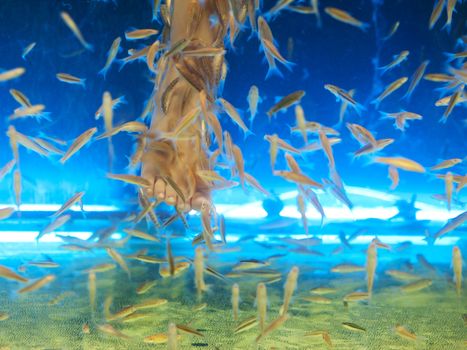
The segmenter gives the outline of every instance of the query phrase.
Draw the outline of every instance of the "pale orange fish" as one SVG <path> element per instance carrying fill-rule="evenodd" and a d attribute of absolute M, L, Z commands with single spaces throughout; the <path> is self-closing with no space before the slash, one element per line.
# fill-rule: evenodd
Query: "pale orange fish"
<path fill-rule="evenodd" d="M 71 84 L 75 84 L 80 85 L 84 88 L 85 88 L 85 83 L 86 79 L 79 78 L 70 74 L 66 73 L 60 73 L 56 74 L 57 79 L 63 82 Z"/>
<path fill-rule="evenodd" d="M 126 103 L 125 96 L 122 95 L 117 98 L 112 100 L 111 106 L 113 110 L 114 109 L 116 108 L 121 104 L 122 104 Z M 103 114 L 103 105 L 101 105 L 95 113 L 95 119 L 98 120 Z"/>
<path fill-rule="evenodd" d="M 284 110 L 293 105 L 300 102 L 300 101 L 305 95 L 305 91 L 301 90 L 298 90 L 286 96 L 281 99 L 274 105 L 268 110 L 267 114 L 270 119 L 273 116 L 278 112 L 282 110 Z"/>
<path fill-rule="evenodd" d="M 93 135 L 97 132 L 97 129 L 98 128 L 94 127 L 87 130 L 80 135 L 74 140 L 72 144 L 60 160 L 60 163 L 64 164 L 69 158 L 77 152 L 90 141 Z"/>
<path fill-rule="evenodd" d="M 434 7 L 430 16 L 429 23 L 429 28 L 430 30 L 434 27 L 440 16 L 444 7 L 446 0 L 437 0 L 437 1 L 434 6 Z"/>
<path fill-rule="evenodd" d="M 82 192 L 78 192 L 75 194 L 69 199 L 60 207 L 58 211 L 53 214 L 52 213 L 52 217 L 56 217 L 62 214 L 67 210 L 72 207 L 75 203 L 80 202 L 80 206 L 82 211 L 83 211 L 82 198 L 84 196 L 85 192 L 83 190 Z"/>
<path fill-rule="evenodd" d="M 439 170 L 443 169 L 450 168 L 462 162 L 462 159 L 458 158 L 453 158 L 451 159 L 445 160 L 441 162 L 430 168 L 430 170 Z"/>
<path fill-rule="evenodd" d="M 15 89 L 10 89 L 9 91 L 11 95 L 21 106 L 26 107 L 31 107 L 32 105 L 28 98 L 20 91 Z"/>
<path fill-rule="evenodd" d="M 319 138 L 321 146 L 325 153 L 328 159 L 330 168 L 333 169 L 335 168 L 335 162 L 331 146 L 329 140 L 326 135 L 321 129 L 319 132 Z"/>
<path fill-rule="evenodd" d="M 300 104 L 296 104 L 295 109 L 296 126 L 300 131 L 305 143 L 308 143 L 307 130 L 306 125 L 306 121 L 303 109 Z"/>
<path fill-rule="evenodd" d="M 459 101 L 462 97 L 464 88 L 464 84 L 462 84 L 451 97 L 449 100 L 448 105 L 441 119 L 440 118 L 440 122 L 445 123 L 455 106 Z"/>
<path fill-rule="evenodd" d="M 111 66 L 115 59 L 120 49 L 121 37 L 117 37 L 112 43 L 112 44 L 107 54 L 107 59 L 105 65 L 99 72 L 99 74 L 101 74 L 105 77 L 107 72 Z"/>
<path fill-rule="evenodd" d="M 30 292 L 37 290 L 41 288 L 50 283 L 56 279 L 56 275 L 47 275 L 43 277 L 28 285 L 24 287 L 19 290 L 18 291 L 19 294 Z"/>
<path fill-rule="evenodd" d="M 398 186 L 399 182 L 399 174 L 397 168 L 391 165 L 388 168 L 388 172 L 390 180 L 391 178 L 392 183 L 390 187 L 390 190 L 393 190 Z"/>
<path fill-rule="evenodd" d="M 24 61 L 25 60 L 27 55 L 33 50 L 36 45 L 36 42 L 33 42 L 31 43 L 25 47 L 22 53 L 22 57 Z"/>
<path fill-rule="evenodd" d="M 399 53 L 400 54 L 394 56 L 393 61 L 386 65 L 381 67 L 379 67 L 377 68 L 382 70 L 381 76 L 382 75 L 386 72 L 399 65 L 408 58 L 408 57 L 410 53 L 408 50 L 403 50 L 403 51 Z"/>
<path fill-rule="evenodd" d="M 451 206 L 453 187 L 453 176 L 451 172 L 447 172 L 444 179 L 445 181 L 445 191 L 447 202 L 447 206 L 449 212 L 451 210 Z"/>
<path fill-rule="evenodd" d="M 15 208 L 11 207 L 7 207 L 3 208 L 0 208 L 0 220 L 3 220 L 8 218 L 15 212 Z"/>
<path fill-rule="evenodd" d="M 397 90 L 408 81 L 408 77 L 402 77 L 394 81 L 386 87 L 384 91 L 374 100 L 371 103 L 375 104 L 377 109 L 378 108 L 380 103 L 387 97 Z"/>
<path fill-rule="evenodd" d="M 448 106 L 449 102 L 451 99 L 453 95 L 449 95 L 440 99 L 435 102 L 435 106 L 439 107 L 444 106 Z M 463 95 L 459 97 L 460 98 L 456 101 L 456 105 L 458 104 L 467 102 L 467 95 L 464 93 Z"/>
<path fill-rule="evenodd" d="M 327 7 L 323 10 L 333 18 L 339 21 L 359 28 L 364 31 L 365 31 L 369 28 L 369 24 L 360 21 L 355 18 L 345 11 L 337 8 L 331 7 Z"/>
<path fill-rule="evenodd" d="M 156 69 L 154 66 L 155 59 L 157 54 L 161 47 L 160 42 L 159 40 L 156 40 L 150 47 L 147 53 L 146 60 L 147 65 L 150 70 L 155 73 L 156 73 Z"/>
<path fill-rule="evenodd" d="M 302 222 L 305 232 L 305 233 L 308 237 L 309 233 L 308 224 L 306 213 L 306 206 L 305 201 L 302 195 L 300 194 L 298 194 L 297 199 L 297 207 L 299 212 L 301 216 Z"/>
<path fill-rule="evenodd" d="M 410 84 L 409 85 L 408 89 L 404 97 L 409 99 L 411 96 L 413 92 L 418 85 L 425 73 L 425 71 L 430 61 L 429 60 L 425 60 L 417 69 L 413 75 L 412 75 Z"/>
<path fill-rule="evenodd" d="M 78 27 L 74 21 L 68 13 L 64 11 L 60 13 L 61 18 L 73 33 L 79 41 L 84 48 L 91 51 L 93 50 L 93 46 L 86 42 L 81 32 Z"/>
<path fill-rule="evenodd" d="M 159 32 L 158 30 L 152 29 L 138 29 L 127 32 L 125 32 L 125 38 L 128 40 L 133 40 L 144 39 L 158 34 Z"/>
<path fill-rule="evenodd" d="M 252 132 L 250 132 L 250 131 L 241 118 L 239 114 L 233 105 L 232 105 L 226 100 L 222 98 L 218 99 L 222 106 L 226 114 L 244 131 L 245 135 L 247 135 Z"/>
<path fill-rule="evenodd" d="M 15 197 L 15 203 L 18 211 L 20 210 L 21 200 L 22 187 L 21 184 L 21 173 L 19 169 L 14 170 L 13 179 L 13 186 Z"/>
<path fill-rule="evenodd" d="M 418 163 L 414 161 L 407 158 L 401 157 L 376 157 L 374 160 L 375 162 L 394 166 L 396 168 L 402 169 L 408 171 L 424 173 L 425 171 L 424 167 L 422 166 Z"/>
<path fill-rule="evenodd" d="M 66 215 L 60 216 L 56 218 L 42 230 L 41 230 L 36 238 L 36 242 L 37 241 L 44 235 L 52 232 L 56 230 L 62 226 L 71 219 L 71 215 L 67 214 Z"/>
<path fill-rule="evenodd" d="M 393 36 L 397 31 L 400 25 L 400 21 L 396 21 L 391 28 L 389 32 L 383 39 L 383 40 L 387 40 Z"/>
<path fill-rule="evenodd" d="M 456 291 L 458 296 L 462 295 L 461 294 L 462 282 L 462 263 L 463 265 L 461 252 L 459 248 L 460 247 L 455 246 L 453 249 L 452 254 L 452 266 L 454 273 L 454 279 L 456 286 Z"/>
<path fill-rule="evenodd" d="M 0 74 L 0 82 L 4 82 L 10 80 L 18 78 L 26 72 L 25 68 L 19 67 L 20 68 L 16 68 L 9 70 L 5 71 L 1 73 Z"/>
<path fill-rule="evenodd" d="M 367 252 L 366 266 L 367 274 L 367 290 L 370 298 L 371 298 L 373 287 L 376 269 L 377 263 L 377 259 L 376 242 L 372 241 L 368 247 Z"/>
<path fill-rule="evenodd" d="M 395 330 L 396 334 L 405 339 L 410 340 L 417 340 L 417 338 L 416 334 L 408 330 L 408 329 L 401 325 L 397 324 L 395 327 Z"/>
<path fill-rule="evenodd" d="M 259 91 L 257 86 L 253 85 L 252 85 L 249 91 L 247 99 L 249 107 L 250 115 L 250 129 L 252 128 L 253 122 L 257 112 L 258 105 L 262 100 L 259 95 Z"/>
<path fill-rule="evenodd" d="M 6 266 L 0 265 L 0 277 L 25 283 L 26 282 L 28 282 L 28 279 L 24 277 L 19 275 L 15 272 Z"/>

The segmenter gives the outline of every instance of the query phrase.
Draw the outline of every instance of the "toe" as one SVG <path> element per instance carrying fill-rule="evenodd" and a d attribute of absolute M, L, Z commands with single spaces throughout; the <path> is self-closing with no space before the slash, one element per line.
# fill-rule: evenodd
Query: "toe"
<path fill-rule="evenodd" d="M 159 200 L 164 200 L 166 196 L 166 186 L 165 182 L 161 179 L 158 179 L 155 183 L 154 187 L 154 191 L 155 197 Z"/>
<path fill-rule="evenodd" d="M 196 192 L 192 198 L 191 203 L 192 210 L 193 209 L 197 211 L 209 210 L 211 208 L 212 204 L 210 198 L 204 194 L 199 192 Z"/>
<path fill-rule="evenodd" d="M 177 201 L 177 194 L 176 192 L 170 185 L 166 185 L 165 196 L 165 200 L 167 204 L 172 205 L 176 205 Z"/>

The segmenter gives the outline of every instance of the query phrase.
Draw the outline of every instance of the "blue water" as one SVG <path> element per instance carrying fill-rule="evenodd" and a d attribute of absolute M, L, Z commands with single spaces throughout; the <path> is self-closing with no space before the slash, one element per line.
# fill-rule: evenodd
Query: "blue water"
<path fill-rule="evenodd" d="M 212 290 L 197 301 L 192 269 L 175 278 L 161 278 L 157 265 L 150 265 L 125 257 L 134 275 L 130 281 L 120 267 L 98 278 L 97 312 L 89 311 L 86 269 L 96 264 L 112 261 L 102 248 L 126 236 L 121 229 L 132 226 L 123 220 L 139 210 L 135 187 L 108 179 L 107 141 L 94 140 L 62 166 L 57 156 L 43 157 L 20 147 L 22 183 L 21 209 L 0 223 L 0 263 L 32 280 L 53 272 L 58 278 L 50 285 L 26 296 L 16 293 L 23 283 L 2 279 L 0 310 L 11 316 L 0 324 L 0 348 L 121 349 L 151 348 L 141 340 L 152 333 L 166 331 L 168 322 L 189 323 L 207 333 L 201 342 L 183 336 L 181 349 L 197 346 L 222 349 L 272 348 L 291 349 L 327 348 L 324 342 L 302 343 L 303 332 L 327 328 L 337 349 L 462 349 L 466 341 L 461 315 L 466 313 L 465 291 L 456 296 L 451 265 L 453 245 L 467 255 L 466 225 L 459 227 L 435 242 L 425 238 L 465 211 L 466 189 L 454 191 L 451 210 L 433 195 L 445 195 L 445 182 L 435 176 L 449 172 L 466 177 L 467 131 L 466 102 L 456 104 L 446 123 L 439 122 L 446 107 L 435 107 L 436 100 L 454 93 L 443 85 L 422 79 L 409 100 L 404 98 L 409 82 L 376 107 L 371 103 L 389 83 L 405 75 L 410 79 L 423 60 L 430 60 L 425 73 L 448 73 L 448 66 L 465 71 L 465 57 L 448 63 L 446 53 L 465 52 L 467 44 L 460 44 L 467 33 L 467 2 L 457 1 L 450 29 L 445 29 L 446 7 L 432 30 L 427 28 L 434 1 L 324 0 L 319 2 L 320 24 L 314 14 L 306 15 L 284 9 L 268 21 L 280 53 L 292 63 L 289 69 L 277 62 L 280 73 L 266 77 L 269 69 L 258 39 L 246 20 L 233 46 L 226 41 L 228 73 L 220 95 L 236 107 L 246 124 L 250 125 L 247 97 L 250 87 L 256 84 L 262 101 L 248 137 L 225 113 L 217 113 L 222 125 L 243 152 L 246 170 L 275 196 L 269 199 L 249 186 L 213 192 L 213 203 L 226 220 L 227 245 L 219 247 L 222 252 L 206 252 L 207 264 L 226 276 L 240 259 L 266 260 L 279 253 L 268 268 L 281 274 L 281 280 L 272 284 L 269 305 L 275 314 L 281 306 L 284 280 L 292 266 L 300 266 L 299 282 L 287 330 L 278 330 L 262 345 L 255 345 L 256 330 L 235 335 L 231 332 L 239 323 L 231 319 L 230 290 L 233 282 L 241 284 L 241 320 L 256 314 L 254 299 L 256 284 L 267 279 L 245 276 L 220 281 L 208 275 Z M 103 133 L 104 122 L 93 117 L 102 102 L 103 91 L 109 91 L 113 98 L 124 95 L 125 101 L 114 112 L 114 125 L 136 120 L 150 124 L 150 118 L 140 118 L 155 85 L 144 60 L 111 66 L 105 78 L 97 73 L 104 67 L 109 47 L 117 36 L 123 37 L 117 61 L 127 56 L 127 50 L 152 44 L 152 39 L 125 41 L 124 32 L 137 28 L 162 28 L 161 20 L 154 21 L 149 0 L 81 1 L 4 1 L 0 2 L 0 72 L 23 66 L 27 73 L 14 80 L 0 82 L 0 168 L 13 158 L 6 132 L 10 124 L 27 136 L 45 135 L 68 141 L 67 145 L 83 131 L 95 126 Z M 298 89 L 307 92 L 301 102 L 307 121 L 315 121 L 339 131 L 342 142 L 333 147 L 336 167 L 354 209 L 347 208 L 326 189 L 316 191 L 327 215 L 322 224 L 320 214 L 307 202 L 308 228 L 310 235 L 320 240 L 315 246 L 300 249 L 286 238 L 305 239 L 305 228 L 296 206 L 297 186 L 271 173 L 268 144 L 263 135 L 275 134 L 297 148 L 305 146 L 300 133 L 291 134 L 290 129 L 296 124 L 293 106 L 269 119 L 265 113 L 282 97 Z M 114 295 L 113 311 L 142 299 L 133 290 L 147 279 L 158 281 L 150 296 L 169 299 L 169 306 L 160 313 L 155 309 L 150 321 L 113 325 L 132 336 L 130 343 L 100 334 L 96 326 L 106 323 L 102 313 L 105 296 Z M 187 214 L 188 230 L 179 219 L 165 230 L 156 230 L 149 221 L 135 226 L 161 238 L 163 243 L 152 245 L 135 237 L 117 251 L 126 256 L 146 246 L 151 256 L 166 257 L 165 237 L 171 235 L 175 256 L 193 259 L 192 239 L 203 230 L 197 212 Z M 402 156 L 417 161 L 428 170 L 423 174 L 399 170 L 400 184 L 391 191 L 387 166 L 375 163 L 372 156 L 353 159 L 353 153 L 360 147 L 344 124 L 348 122 L 365 126 L 377 139 L 392 138 L 396 141 L 377 156 Z M 366 290 L 365 271 L 343 276 L 330 273 L 331 266 L 342 263 L 366 265 L 366 248 L 375 236 L 391 246 L 391 250 L 378 249 L 377 277 L 372 302 L 357 303 L 349 309 L 342 305 L 342 296 L 352 291 Z M 34 238 L 51 220 L 49 216 L 78 191 L 85 191 L 83 214 L 75 204 L 68 223 L 36 244 Z M 21 90 L 34 104 L 44 104 L 51 120 L 7 120 L 19 104 L 10 96 L 9 89 Z M 127 168 L 137 139 L 122 132 L 112 138 L 115 151 L 111 172 L 139 174 L 140 170 Z M 384 274 L 387 269 L 403 270 L 434 281 L 431 287 L 404 297 L 395 281 Z M 320 150 L 295 157 L 304 173 L 319 182 L 330 177 L 327 156 Z M 355 99 L 366 108 L 360 115 L 348 107 L 342 126 L 338 124 L 340 103 L 325 87 L 325 83 L 356 90 Z M 64 251 L 59 234 L 87 239 L 93 232 L 113 227 L 111 238 L 94 247 L 95 242 L 80 241 L 90 252 Z M 333 285 L 337 290 L 330 305 L 319 305 L 312 309 L 302 299 L 312 287 Z M 404 110 L 423 115 L 423 120 L 410 121 L 404 133 L 393 126 L 393 120 L 382 118 L 381 112 L 399 112 Z M 337 21 L 324 12 L 327 6 L 343 9 L 370 26 L 367 31 Z M 0 208 L 14 207 L 13 171 L 0 180 Z M 59 16 L 63 10 L 70 14 L 93 50 L 85 50 Z M 397 337 L 392 329 L 398 322 L 406 325 L 423 339 L 414 343 Z M 32 327 L 38 317 L 52 323 L 53 332 L 38 326 L 32 334 L 32 343 L 17 340 L 28 334 L 21 324 Z M 347 320 L 368 327 L 362 339 L 342 330 L 341 323 Z M 376 68 L 390 63 L 403 49 L 411 51 L 407 60 L 384 74 Z M 85 87 L 63 83 L 54 76 L 62 71 L 85 79 Z M 48 271 L 27 265 L 29 261 L 48 259 L 60 263 L 60 268 Z M 451 157 L 463 160 L 452 168 L 434 172 L 428 168 Z M 74 294 L 54 308 L 43 306 L 57 294 L 72 290 Z M 162 221 L 171 216 L 173 209 L 163 204 L 156 210 Z M 434 272 L 421 265 L 416 254 L 422 254 L 437 268 Z M 257 15 L 267 14 L 277 1 L 264 1 Z M 209 305 L 198 318 L 191 308 L 201 301 Z M 287 169 L 283 151 L 279 151 L 275 169 Z M 24 48 L 33 41 L 37 44 L 24 60 L 20 57 Z M 383 40 L 397 20 L 401 25 L 391 38 Z M 80 330 L 84 322 L 92 328 L 89 337 Z M 358 236 L 345 247 L 345 239 L 357 232 Z M 293 1 L 293 5 L 310 6 L 308 1 Z M 224 176 L 229 177 L 229 171 L 218 170 Z M 317 141 L 317 136 L 309 134 L 309 140 Z M 275 319 L 271 310 L 268 323 Z"/>

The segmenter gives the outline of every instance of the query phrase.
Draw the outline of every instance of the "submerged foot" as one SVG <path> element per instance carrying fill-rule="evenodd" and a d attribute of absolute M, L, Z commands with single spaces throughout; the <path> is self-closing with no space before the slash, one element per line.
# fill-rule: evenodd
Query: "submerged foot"
<path fill-rule="evenodd" d="M 143 177 L 152 183 L 152 187 L 147 189 L 147 193 L 150 197 L 154 197 L 159 201 L 163 201 L 167 204 L 176 207 L 179 211 L 186 212 L 192 209 L 199 211 L 203 210 L 207 207 L 211 207 L 211 197 L 209 189 L 195 175 L 197 168 L 201 168 L 206 159 L 206 155 L 202 153 L 190 153 L 189 144 L 180 143 L 175 146 L 167 141 L 154 141 L 143 157 L 142 177 Z"/>

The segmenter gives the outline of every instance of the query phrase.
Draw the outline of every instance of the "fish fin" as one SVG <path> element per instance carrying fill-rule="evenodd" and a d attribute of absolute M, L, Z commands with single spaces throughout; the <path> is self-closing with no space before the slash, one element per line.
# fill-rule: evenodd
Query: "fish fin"
<path fill-rule="evenodd" d="M 274 76 L 276 76 L 280 78 L 283 78 L 283 74 L 282 73 L 277 67 L 278 66 L 270 66 L 267 73 L 265 78 L 266 80 L 271 77 Z"/>

